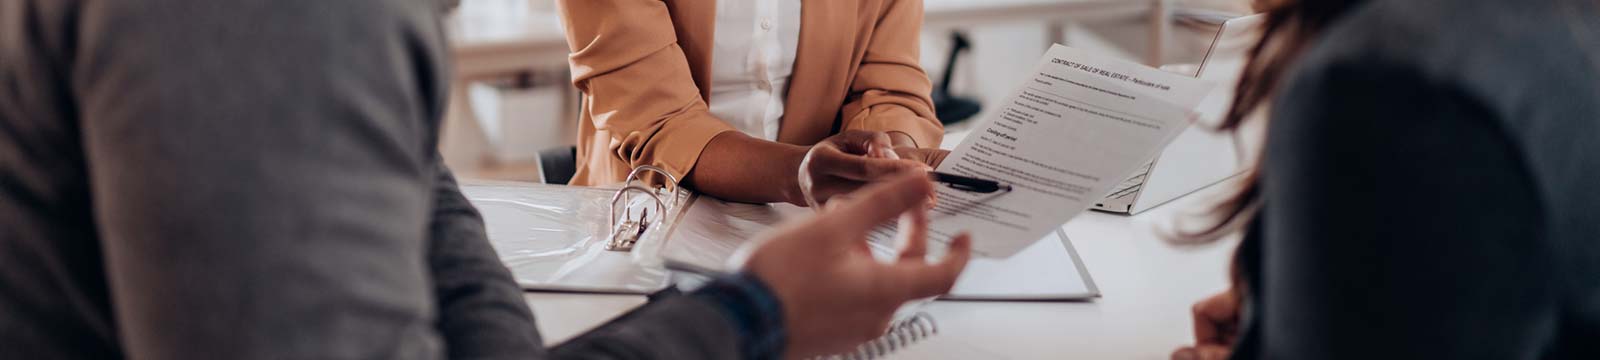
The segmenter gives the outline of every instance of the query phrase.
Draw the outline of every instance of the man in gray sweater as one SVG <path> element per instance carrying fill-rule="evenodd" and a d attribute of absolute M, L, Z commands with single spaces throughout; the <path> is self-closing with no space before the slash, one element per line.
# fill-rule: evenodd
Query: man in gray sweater
<path fill-rule="evenodd" d="M 436 2 L 420 0 L 0 0 L 0 358 L 542 358 L 546 357 L 715 359 L 800 356 L 846 349 L 881 332 L 895 308 L 906 300 L 947 292 L 966 261 L 967 241 L 961 240 L 946 261 L 928 264 L 915 233 L 899 263 L 878 264 L 859 243 L 873 225 L 920 206 L 932 186 L 915 174 L 871 187 L 830 213 L 776 232 L 747 262 L 746 272 L 719 279 L 699 291 L 654 302 L 557 347 L 545 350 L 520 292 L 485 240 L 481 219 L 461 194 L 434 150 L 450 76 Z"/>

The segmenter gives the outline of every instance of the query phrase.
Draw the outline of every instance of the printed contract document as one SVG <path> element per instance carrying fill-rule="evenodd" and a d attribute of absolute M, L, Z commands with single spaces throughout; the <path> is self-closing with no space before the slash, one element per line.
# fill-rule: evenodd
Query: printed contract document
<path fill-rule="evenodd" d="M 1190 124 L 1190 113 L 1211 87 L 1200 80 L 1056 45 L 1046 53 L 1025 83 L 1017 87 L 1005 103 L 977 125 L 941 164 L 938 171 L 1001 181 L 1014 187 L 1012 192 L 981 194 L 940 187 L 937 205 L 932 213 L 930 239 L 947 244 L 950 238 L 964 230 L 973 233 L 975 254 L 1004 259 L 1040 240 L 1108 194 L 1114 187 L 1151 159 Z"/>

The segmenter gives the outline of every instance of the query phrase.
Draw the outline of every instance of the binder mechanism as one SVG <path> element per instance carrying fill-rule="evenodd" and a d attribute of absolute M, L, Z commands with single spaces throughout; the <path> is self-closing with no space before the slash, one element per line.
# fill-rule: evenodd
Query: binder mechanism
<path fill-rule="evenodd" d="M 566 292 L 636 294 L 650 294 L 668 288 L 673 282 L 673 273 L 664 268 L 656 257 L 682 210 L 687 208 L 693 197 L 690 191 L 679 187 L 677 178 L 662 168 L 642 165 L 632 171 L 620 188 L 597 188 L 510 182 L 467 182 L 460 189 L 482 215 L 489 240 L 521 287 L 528 290 Z M 647 185 L 641 177 L 653 173 L 663 180 L 660 187 Z"/>
<path fill-rule="evenodd" d="M 660 220 L 668 215 L 667 208 L 677 209 L 680 201 L 684 200 L 681 188 L 676 177 L 662 169 L 652 166 L 641 166 L 633 170 L 626 179 L 623 187 L 614 194 L 610 202 L 609 221 L 611 228 L 605 250 L 626 252 L 631 250 L 651 227 L 664 223 Z M 639 179 L 638 175 L 644 171 L 654 172 L 666 178 L 673 189 L 669 196 L 670 201 L 662 200 L 661 193 L 665 193 L 665 188 L 654 189 L 632 184 Z M 636 218 L 629 216 L 632 202 L 629 196 L 635 192 L 648 197 L 649 201 Z M 656 209 L 656 217 L 651 217 L 650 208 Z M 622 217 L 618 217 L 618 211 L 622 211 Z"/>

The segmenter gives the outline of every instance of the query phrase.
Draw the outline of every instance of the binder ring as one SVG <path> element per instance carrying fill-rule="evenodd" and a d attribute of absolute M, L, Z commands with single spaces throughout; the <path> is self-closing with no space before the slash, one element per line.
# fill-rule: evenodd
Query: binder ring
<path fill-rule="evenodd" d="M 657 212 L 655 216 L 660 217 L 666 216 L 667 209 L 679 207 L 683 188 L 679 185 L 677 177 L 666 170 L 656 166 L 642 165 L 633 169 L 626 178 L 622 187 L 613 195 L 609 210 L 610 235 L 606 242 L 606 249 L 613 251 L 631 251 L 649 228 L 656 222 L 645 209 L 637 220 L 628 219 L 627 210 L 633 202 L 629 193 L 636 192 L 643 193 L 653 201 Z M 651 188 L 642 183 L 641 176 L 644 172 L 654 172 L 666 177 L 666 183 L 672 186 L 670 203 L 662 200 L 661 195 L 665 188 Z M 623 211 L 623 218 L 619 220 L 616 213 Z M 618 202 L 623 203 L 619 210 Z"/>
<path fill-rule="evenodd" d="M 642 192 L 651 199 L 658 211 L 656 216 L 665 216 L 666 206 L 654 190 L 639 185 L 630 185 L 619 190 L 614 194 L 610 205 L 609 218 L 611 225 L 611 233 L 606 242 L 606 249 L 612 251 L 631 251 L 654 221 L 650 217 L 650 213 L 646 209 L 637 221 L 628 219 L 626 213 L 630 201 L 627 194 L 631 192 Z M 620 210 L 624 212 L 623 217 L 619 223 L 617 216 L 619 200 L 623 204 Z"/>
<path fill-rule="evenodd" d="M 665 177 L 672 188 L 671 199 L 672 203 L 667 207 L 676 207 L 679 200 L 680 202 L 682 188 L 677 177 L 665 169 L 651 165 L 642 165 L 632 169 L 622 185 L 626 186 L 630 186 L 636 181 L 642 181 L 640 174 L 647 171 L 656 173 Z"/>
<path fill-rule="evenodd" d="M 626 202 L 628 198 L 626 194 L 631 191 L 641 192 L 652 199 L 659 214 L 665 213 L 666 206 L 655 191 L 641 186 L 634 185 L 622 188 L 615 193 L 611 201 L 610 208 L 611 208 L 609 220 L 610 224 L 614 227 L 618 224 L 617 219 L 618 201 L 623 201 L 622 209 L 625 211 L 627 207 Z M 648 220 L 648 215 L 641 217 L 641 220 Z"/>

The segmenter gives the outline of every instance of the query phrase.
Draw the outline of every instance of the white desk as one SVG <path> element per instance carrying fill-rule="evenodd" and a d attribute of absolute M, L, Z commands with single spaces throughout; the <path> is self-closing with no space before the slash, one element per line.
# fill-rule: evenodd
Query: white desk
<path fill-rule="evenodd" d="M 1236 239 L 1198 248 L 1176 248 L 1160 239 L 1154 229 L 1181 211 L 1207 203 L 1201 193 L 1133 217 L 1094 212 L 1084 214 L 1064 227 L 1104 297 L 1091 302 L 936 302 L 926 310 L 938 321 L 940 333 L 923 348 L 911 347 L 909 358 L 938 358 L 937 347 L 952 343 L 1013 359 L 1059 358 L 1106 359 L 1164 359 L 1177 346 L 1191 342 L 1189 306 L 1196 300 L 1226 288 L 1226 268 Z M 645 302 L 642 296 L 527 293 L 526 298 L 533 309 L 547 342 L 556 344 Z M 1203 192 L 1220 192 L 1215 188 Z"/>

